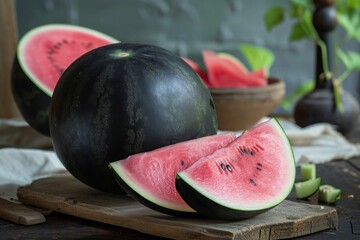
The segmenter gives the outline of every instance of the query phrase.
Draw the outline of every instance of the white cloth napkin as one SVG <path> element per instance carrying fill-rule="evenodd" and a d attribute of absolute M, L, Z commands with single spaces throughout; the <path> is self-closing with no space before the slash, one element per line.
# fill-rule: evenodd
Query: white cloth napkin
<path fill-rule="evenodd" d="M 298 165 L 305 162 L 322 163 L 334 160 L 343 159 L 348 159 L 360 155 L 360 148 L 359 144 L 355 144 L 350 142 L 341 134 L 334 129 L 333 126 L 327 123 L 319 123 L 303 128 L 299 127 L 290 121 L 280 120 L 280 122 L 288 136 L 289 139 L 293 147 L 294 154 Z"/>
<path fill-rule="evenodd" d="M 18 186 L 26 185 L 30 184 L 34 180 L 62 173 L 66 170 L 54 152 L 52 151 L 33 149 L 26 149 L 4 148 L 0 150 L 0 197 L 3 197 L 7 199 L 16 198 L 16 191 Z"/>

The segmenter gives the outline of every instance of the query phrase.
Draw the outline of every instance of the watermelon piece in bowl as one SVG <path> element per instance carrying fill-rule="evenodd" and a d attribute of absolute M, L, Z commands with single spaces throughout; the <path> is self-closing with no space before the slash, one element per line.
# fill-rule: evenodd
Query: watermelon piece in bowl
<path fill-rule="evenodd" d="M 232 55 L 228 53 L 224 52 L 219 52 L 221 53 L 217 53 L 217 56 L 225 62 L 232 66 L 239 71 L 239 74 L 245 75 L 249 73 L 248 69 L 246 67 L 239 59 Z"/>
<path fill-rule="evenodd" d="M 222 53 L 218 54 L 216 52 L 209 50 L 203 50 L 202 53 L 204 61 L 206 66 L 210 88 L 241 88 L 258 87 L 262 87 L 267 85 L 267 78 L 262 78 L 255 74 L 254 75 L 249 73 L 248 72 L 244 65 L 243 65 L 233 56 L 229 54 Z"/>
<path fill-rule="evenodd" d="M 14 99 L 19 110 L 24 119 L 32 128 L 45 135 L 50 137 L 48 121 L 48 115 L 52 94 L 57 83 L 64 70 L 76 59 L 85 53 L 95 48 L 118 42 L 118 40 L 98 31 L 84 27 L 66 24 L 49 24 L 37 27 L 29 31 L 20 39 L 17 50 L 12 69 L 11 88 Z"/>
<path fill-rule="evenodd" d="M 280 204 L 290 193 L 293 187 L 295 180 L 295 162 L 293 152 L 289 141 L 279 122 L 275 119 L 270 119 L 245 132 L 230 144 L 197 161 L 189 167 L 177 174 L 176 183 L 176 187 L 179 193 L 186 203 L 199 213 L 210 218 L 229 220 L 237 220 L 249 218 L 262 213 Z"/>

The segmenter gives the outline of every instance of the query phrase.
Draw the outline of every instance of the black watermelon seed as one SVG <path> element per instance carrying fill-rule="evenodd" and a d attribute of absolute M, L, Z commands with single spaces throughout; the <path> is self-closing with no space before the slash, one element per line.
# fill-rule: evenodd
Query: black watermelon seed
<path fill-rule="evenodd" d="M 254 156 L 255 154 L 251 149 L 250 154 Z"/>
<path fill-rule="evenodd" d="M 261 163 L 257 163 L 258 166 L 262 166 L 262 164 Z"/>
<path fill-rule="evenodd" d="M 230 165 L 226 165 L 226 167 L 231 173 L 232 169 Z"/>
<path fill-rule="evenodd" d="M 254 185 L 255 187 L 256 185 L 256 184 L 254 180 L 252 179 L 250 179 L 250 183 Z"/>
<path fill-rule="evenodd" d="M 248 154 L 247 150 L 244 148 L 243 147 L 243 152 L 246 154 Z"/>
<path fill-rule="evenodd" d="M 184 164 L 185 164 L 183 160 L 181 160 L 181 165 L 184 166 Z"/>
<path fill-rule="evenodd" d="M 262 169 L 258 167 L 255 168 L 260 171 L 262 170 Z"/>
<path fill-rule="evenodd" d="M 223 170 L 227 169 L 226 168 L 224 163 L 220 163 L 222 164 L 220 165 Z"/>

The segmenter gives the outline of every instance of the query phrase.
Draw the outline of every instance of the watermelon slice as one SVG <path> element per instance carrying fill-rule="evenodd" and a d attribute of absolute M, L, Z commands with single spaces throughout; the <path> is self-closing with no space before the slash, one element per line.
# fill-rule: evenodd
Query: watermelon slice
<path fill-rule="evenodd" d="M 259 69 L 254 71 L 250 73 L 250 75 L 259 77 L 260 78 L 264 80 L 265 82 L 267 78 L 267 74 L 265 68 L 261 68 Z"/>
<path fill-rule="evenodd" d="M 210 87 L 215 88 L 235 88 L 254 87 L 258 87 L 265 86 L 267 83 L 266 79 L 262 79 L 258 76 L 249 74 L 245 74 L 243 67 L 239 64 L 235 64 L 233 60 L 229 60 L 230 58 L 219 57 L 214 51 L 208 50 L 203 50 L 202 53 L 203 57 L 206 67 L 208 76 L 208 80 Z"/>
<path fill-rule="evenodd" d="M 50 100 L 56 84 L 65 69 L 76 59 L 83 54 L 95 48 L 119 41 L 98 31 L 78 26 L 62 24 L 50 24 L 35 28 L 26 33 L 20 40 L 17 48 L 17 52 L 13 66 L 12 73 L 12 91 L 17 105 L 22 115 L 31 127 L 43 134 L 49 136 L 48 118 L 48 109 L 50 105 Z"/>
<path fill-rule="evenodd" d="M 116 178 L 123 189 L 140 202 L 153 209 L 167 214 L 185 216 L 194 214 L 194 210 L 185 203 L 176 190 L 175 185 L 175 177 L 177 172 L 186 168 L 194 162 L 202 157 L 210 154 L 220 148 L 224 147 L 235 139 L 235 133 L 222 134 L 204 137 L 175 144 L 157 149 L 149 152 L 136 154 L 128 157 L 127 159 L 110 163 L 110 166 L 113 171 Z"/>
<path fill-rule="evenodd" d="M 188 168 L 178 173 L 176 181 L 176 188 L 186 203 L 202 215 L 212 218 L 231 220 L 235 220 L 247 218 L 254 216 L 270 209 L 282 202 L 289 194 L 294 184 L 295 178 L 295 163 L 292 149 L 286 135 L 277 120 L 272 119 L 256 126 L 243 134 L 227 146 L 197 161 Z"/>
<path fill-rule="evenodd" d="M 239 70 L 239 74 L 243 74 L 245 75 L 249 73 L 248 69 L 245 66 L 239 59 L 232 55 L 228 53 L 222 52 L 218 53 L 217 52 L 217 56 L 225 62 L 234 67 L 234 68 Z"/>

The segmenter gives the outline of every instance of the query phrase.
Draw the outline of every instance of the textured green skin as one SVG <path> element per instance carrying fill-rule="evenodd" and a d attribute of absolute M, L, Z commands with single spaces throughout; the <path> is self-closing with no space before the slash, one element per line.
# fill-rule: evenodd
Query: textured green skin
<path fill-rule="evenodd" d="M 123 159 L 132 154 L 151 150 L 171 144 L 217 133 L 217 123 L 216 114 L 210 93 L 196 73 L 180 58 L 166 50 L 154 46 L 121 43 L 110 45 L 93 50 L 79 58 L 64 72 L 55 89 L 50 110 L 50 130 L 55 150 L 63 164 L 73 175 L 86 184 L 98 189 L 110 192 L 115 192 L 120 188 L 108 167 L 108 163 L 116 160 Z M 118 57 L 120 52 L 130 53 L 128 57 Z"/>
<path fill-rule="evenodd" d="M 12 68 L 11 87 L 12 93 L 16 104 L 21 114 L 26 122 L 34 129 L 46 136 L 50 136 L 49 125 L 49 117 L 48 117 L 50 105 L 51 97 L 44 92 L 30 80 L 24 72 L 19 64 L 17 57 L 15 57 Z"/>

